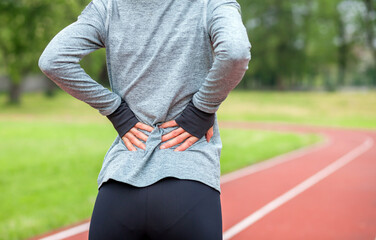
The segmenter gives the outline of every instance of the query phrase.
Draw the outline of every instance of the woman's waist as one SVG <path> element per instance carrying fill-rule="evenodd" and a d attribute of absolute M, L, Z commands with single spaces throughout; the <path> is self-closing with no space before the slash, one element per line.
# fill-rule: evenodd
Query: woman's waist
<path fill-rule="evenodd" d="M 167 141 L 162 141 L 162 136 L 163 136 L 179 128 L 181 126 L 177 126 L 165 128 L 158 128 L 163 122 L 154 124 L 153 129 L 151 132 L 141 129 L 137 129 L 144 133 L 147 137 L 147 141 L 140 140 L 145 144 L 146 148 L 145 150 L 141 149 L 136 146 L 137 151 L 146 151 L 144 152 L 152 151 L 156 151 L 173 150 L 180 146 L 183 142 L 189 138 L 185 139 L 173 146 L 169 148 L 165 149 L 160 149 L 160 146 L 165 143 L 174 139 L 165 140 Z M 205 135 L 192 144 L 186 151 L 193 150 L 195 151 L 200 150 L 204 151 L 210 148 L 221 148 L 222 146 L 217 120 L 215 120 L 213 127 L 213 135 L 208 143 Z M 118 135 L 119 143 L 124 149 L 124 150 L 129 151 L 122 139 Z"/>

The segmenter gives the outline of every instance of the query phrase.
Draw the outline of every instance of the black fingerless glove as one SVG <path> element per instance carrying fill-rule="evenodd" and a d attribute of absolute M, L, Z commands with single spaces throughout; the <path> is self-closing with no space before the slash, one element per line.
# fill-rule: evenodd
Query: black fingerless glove
<path fill-rule="evenodd" d="M 175 119 L 176 123 L 186 131 L 192 135 L 200 139 L 201 138 L 205 135 L 208 130 L 214 125 L 215 117 L 215 113 L 210 113 L 204 112 L 194 106 L 193 102 L 191 100 L 180 116 Z"/>
<path fill-rule="evenodd" d="M 115 129 L 118 133 L 120 137 L 122 137 L 139 121 L 135 116 L 131 109 L 129 108 L 124 99 L 122 99 L 121 102 L 120 106 L 111 114 L 106 116 L 112 123 Z"/>

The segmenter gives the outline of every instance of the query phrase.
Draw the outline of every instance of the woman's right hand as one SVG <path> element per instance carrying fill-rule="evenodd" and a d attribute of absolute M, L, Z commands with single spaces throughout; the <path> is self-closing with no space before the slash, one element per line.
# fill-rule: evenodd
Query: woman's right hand
<path fill-rule="evenodd" d="M 134 151 L 138 150 L 134 147 L 136 146 L 144 150 L 146 149 L 146 145 L 142 142 L 141 143 L 140 139 L 146 142 L 148 137 L 147 135 L 137 129 L 140 129 L 145 130 L 151 132 L 154 128 L 141 122 L 138 122 L 122 137 L 122 139 L 125 145 L 129 151 Z"/>

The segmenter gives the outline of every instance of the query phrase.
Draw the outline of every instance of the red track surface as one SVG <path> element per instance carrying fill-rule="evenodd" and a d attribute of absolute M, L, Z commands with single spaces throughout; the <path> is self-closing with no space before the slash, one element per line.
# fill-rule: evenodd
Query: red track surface
<path fill-rule="evenodd" d="M 224 239 L 244 240 L 253 239 L 305 239 L 339 239 L 374 240 L 376 235 L 376 131 L 295 125 L 289 124 L 241 123 L 220 122 L 220 127 L 262 129 L 308 133 L 319 133 L 327 137 L 327 142 L 322 144 L 272 159 L 221 177 L 221 195 L 223 222 Z M 329 166 L 346 159 L 347 162 L 309 186 L 285 199 L 286 193 L 294 192 L 303 182 Z M 49 236 L 46 240 L 62 239 L 79 240 L 87 239 L 88 235 L 87 230 L 70 236 L 66 238 L 57 237 L 56 233 L 61 233 L 72 228 L 89 220 L 32 239 L 42 239 Z M 247 221 L 249 216 L 253 221 Z"/>

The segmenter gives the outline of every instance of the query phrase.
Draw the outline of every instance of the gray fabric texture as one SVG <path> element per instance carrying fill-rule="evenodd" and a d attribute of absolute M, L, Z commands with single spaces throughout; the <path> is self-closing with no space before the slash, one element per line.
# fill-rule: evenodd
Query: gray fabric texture
<path fill-rule="evenodd" d="M 123 98 L 140 122 L 150 125 L 154 128 L 151 133 L 141 130 L 149 136 L 146 142 L 146 150 L 129 151 L 120 137 L 116 136 L 104 157 L 103 164 L 97 180 L 99 187 L 110 178 L 140 187 L 147 186 L 167 176 L 196 180 L 208 185 L 220 192 L 220 158 L 222 146 L 217 118 L 213 126 L 214 134 L 209 143 L 203 137 L 186 150 L 179 152 L 172 151 L 181 144 L 168 149 L 160 149 L 161 136 L 179 127 L 162 129 L 157 127 L 164 122 L 177 118 L 191 100 L 198 109 L 208 113 L 215 113 L 231 91 L 243 78 L 251 58 L 251 45 L 242 21 L 240 4 L 233 0 L 92 0 L 82 12 L 76 21 L 59 32 L 50 42 L 39 59 L 39 66 L 44 73 L 62 89 L 71 95 L 98 110 L 101 115 L 107 116 L 117 109 Z M 106 48 L 106 57 L 111 90 L 106 88 L 90 77 L 79 64 L 82 57 L 100 48 Z"/>

